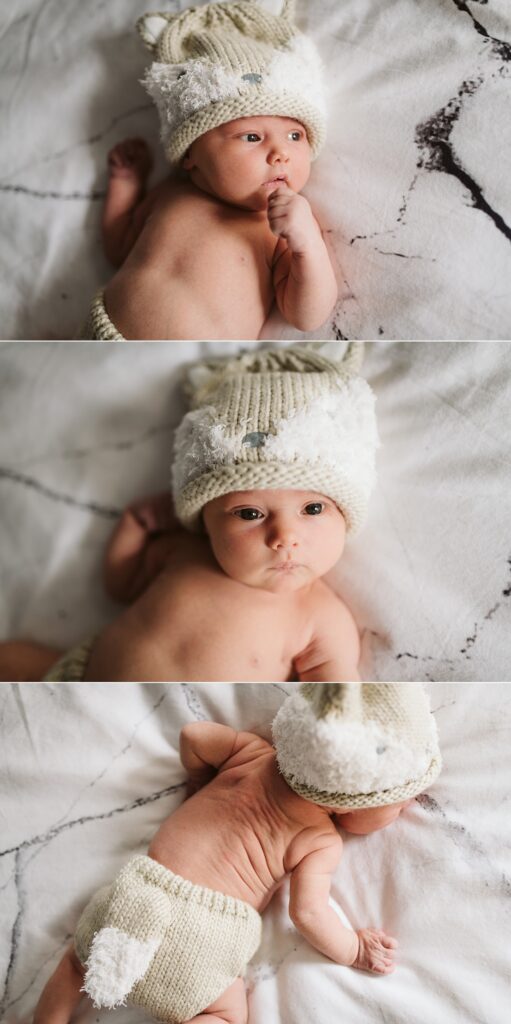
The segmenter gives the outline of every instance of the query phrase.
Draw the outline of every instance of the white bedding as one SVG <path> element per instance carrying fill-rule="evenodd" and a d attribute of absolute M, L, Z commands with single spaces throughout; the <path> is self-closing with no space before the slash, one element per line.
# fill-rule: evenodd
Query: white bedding
<path fill-rule="evenodd" d="M 375 389 L 382 446 L 378 454 L 378 480 L 365 529 L 351 541 L 329 580 L 351 608 L 363 633 L 362 669 L 365 680 L 511 680 L 511 486 L 511 343 L 429 343 L 377 342 L 367 345 L 363 371 Z M 108 621 L 118 608 L 104 596 L 101 581 L 101 554 L 118 511 L 135 498 L 163 489 L 169 480 L 172 430 L 184 411 L 178 387 L 181 364 L 204 353 L 225 351 L 226 344 L 189 343 L 12 345 L 0 345 L 0 638 L 23 636 L 65 648 L 80 641 Z"/>
<path fill-rule="evenodd" d="M 445 769 L 426 796 L 420 796 L 391 828 L 367 837 L 346 836 L 344 856 L 334 878 L 332 897 L 345 922 L 354 927 L 384 925 L 400 942 L 399 964 L 393 976 L 378 978 L 336 966 L 311 948 L 296 932 L 287 914 L 287 887 L 279 892 L 265 914 L 263 942 L 246 976 L 250 995 L 250 1024 L 382 1024 L 508 1024 L 510 1003 L 509 946 L 511 875 L 510 756 L 511 688 L 496 684 L 439 684 L 429 687 L 439 730 Z M 270 736 L 270 722 L 285 696 L 295 685 L 43 685 L 0 688 L 1 807 L 0 888 L 2 907 L 0 937 L 0 1019 L 8 1024 L 26 1023 L 42 988 L 69 941 L 82 906 L 94 890 L 112 878 L 132 853 L 143 852 L 163 817 L 183 799 L 184 774 L 177 755 L 179 729 L 189 720 L 208 718 Z M 84 1003 L 74 1019 L 81 1024 L 140 1024 L 149 1019 L 137 1010 L 93 1011 Z"/>
<path fill-rule="evenodd" d="M 316 41 L 324 61 L 330 104 L 329 138 L 306 190 L 328 235 L 338 268 L 340 295 L 334 315 L 315 337 L 446 339 L 510 338 L 511 330 L 511 120 L 508 113 L 511 45 L 511 8 L 504 0 L 297 0 L 297 23 Z M 132 27 L 138 15 L 159 6 L 138 0 L 18 0 L 0 12 L 0 184 L 2 232 L 0 238 L 0 337 L 42 339 L 74 337 L 85 317 L 92 294 L 112 273 L 99 247 L 100 208 L 106 181 L 106 153 L 118 139 L 143 134 L 158 151 L 157 116 L 139 82 L 149 58 Z M 265 338 L 304 338 L 273 314 L 263 332 Z M 188 5 L 188 0 L 162 0 L 161 9 L 178 12 Z M 166 165 L 158 158 L 153 180 L 162 178 Z M 280 0 L 264 0 L 277 10 Z"/>

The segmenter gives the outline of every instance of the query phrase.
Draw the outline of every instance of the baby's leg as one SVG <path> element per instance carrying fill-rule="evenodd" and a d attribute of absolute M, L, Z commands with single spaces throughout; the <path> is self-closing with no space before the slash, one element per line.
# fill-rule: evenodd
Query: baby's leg
<path fill-rule="evenodd" d="M 68 1024 L 76 1007 L 81 999 L 84 972 L 72 945 L 66 952 L 53 974 L 48 981 L 41 995 L 34 1014 L 33 1024 Z"/>
<path fill-rule="evenodd" d="M 34 682 L 41 681 L 55 662 L 61 657 L 62 652 L 57 649 L 40 644 L 23 641 L 13 641 L 0 644 L 0 682 Z"/>
<path fill-rule="evenodd" d="M 242 978 L 238 978 L 219 998 L 201 1013 L 185 1024 L 247 1024 L 248 1016 L 248 1007 L 245 986 Z"/>
<path fill-rule="evenodd" d="M 103 243 L 106 256 L 116 266 L 120 266 L 128 254 L 136 236 L 133 230 L 133 214 L 145 194 L 145 187 L 152 165 L 152 158 L 147 144 L 141 139 L 128 139 L 116 145 L 108 155 L 109 182 L 103 211 L 102 222 Z"/>

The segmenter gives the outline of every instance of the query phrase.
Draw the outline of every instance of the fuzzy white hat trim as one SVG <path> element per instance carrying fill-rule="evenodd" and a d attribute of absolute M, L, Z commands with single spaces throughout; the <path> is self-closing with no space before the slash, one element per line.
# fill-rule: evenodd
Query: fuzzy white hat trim
<path fill-rule="evenodd" d="M 353 796 L 392 789 L 423 776 L 437 752 L 436 727 L 431 715 L 431 735 L 427 744 L 419 749 L 401 737 L 393 736 L 391 731 L 374 721 L 360 722 L 349 718 L 344 720 L 334 715 L 318 720 L 309 701 L 298 694 L 288 699 L 277 714 L 273 724 L 273 731 L 279 766 L 285 776 L 290 776 L 314 789 L 334 793 L 340 792 Z"/>
<path fill-rule="evenodd" d="M 269 433 L 260 451 L 262 461 L 288 463 L 298 460 L 312 464 L 319 464 L 343 471 L 349 478 L 357 481 L 357 487 L 368 496 L 375 482 L 375 451 L 379 443 L 374 408 L 375 400 L 372 391 L 362 378 L 349 378 L 339 389 L 322 396 L 316 405 L 307 407 L 276 423 L 274 433 Z M 233 435 L 220 420 L 214 406 L 205 406 L 186 414 L 175 434 L 175 459 L 172 470 L 174 492 L 181 492 L 188 484 L 217 466 L 233 463 L 243 455 L 243 439 L 248 431 L 258 425 L 246 421 Z"/>

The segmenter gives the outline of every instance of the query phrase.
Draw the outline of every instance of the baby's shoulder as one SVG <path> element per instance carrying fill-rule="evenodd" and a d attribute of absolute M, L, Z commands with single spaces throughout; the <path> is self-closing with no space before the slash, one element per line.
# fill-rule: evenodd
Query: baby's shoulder
<path fill-rule="evenodd" d="M 320 634 L 334 627 L 340 630 L 349 632 L 356 628 L 355 621 L 351 612 L 344 600 L 323 580 L 319 578 L 309 596 L 309 609 L 315 632 Z"/>
<path fill-rule="evenodd" d="M 324 811 L 310 804 L 312 816 L 312 808 L 316 811 L 318 820 L 300 830 L 293 838 L 286 852 L 284 860 L 284 866 L 287 873 L 291 873 L 304 859 L 313 853 L 317 853 L 323 850 L 334 849 L 338 854 L 342 847 L 342 840 L 331 818 Z"/>
<path fill-rule="evenodd" d="M 309 621 L 309 635 L 307 643 L 294 659 L 295 666 L 302 681 L 307 681 L 311 672 L 310 681 L 342 680 L 356 672 L 360 654 L 360 638 L 353 615 L 343 600 L 326 584 L 320 580 L 309 597 L 310 605 L 308 609 Z"/>

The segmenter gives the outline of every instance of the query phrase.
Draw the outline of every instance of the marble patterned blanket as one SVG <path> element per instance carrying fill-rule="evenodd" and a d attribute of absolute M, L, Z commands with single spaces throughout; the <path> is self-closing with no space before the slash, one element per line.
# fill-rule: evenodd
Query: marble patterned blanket
<path fill-rule="evenodd" d="M 282 886 L 265 912 L 262 944 L 247 972 L 251 1024 L 335 1024 L 410 1024 L 507 1024 L 509 1017 L 509 902 L 511 891 L 510 743 L 511 689 L 503 684 L 430 684 L 431 703 L 437 720 L 444 763 L 443 772 L 427 794 L 419 796 L 392 827 L 367 837 L 346 836 L 343 857 L 332 883 L 332 900 L 344 922 L 354 928 L 381 924 L 397 937 L 400 947 L 397 971 L 384 979 L 337 966 L 318 953 L 297 933 L 288 916 L 288 886 Z M 41 685 L 0 687 L 0 782 L 2 817 L 0 848 L 0 1019 L 7 1024 L 27 1024 L 40 992 L 70 940 L 82 907 L 96 888 L 110 881 L 132 854 L 143 853 L 162 819 L 183 800 L 185 776 L 178 755 L 178 733 L 187 721 L 208 718 L 269 737 L 272 718 L 293 684 L 63 685 Z M 84 1002 L 73 1019 L 78 1024 L 142 1024 L 149 1018 L 135 1009 L 96 1012 Z"/>
<path fill-rule="evenodd" d="M 506 0 L 297 0 L 298 25 L 317 43 L 324 62 L 330 109 L 328 142 L 306 189 L 329 240 L 338 270 L 339 300 L 333 316 L 314 336 L 327 338 L 476 339 L 508 338 L 511 333 L 511 120 L 509 116 L 511 9 Z M 141 0 L 65 0 L 20 0 L 0 13 L 0 194 L 2 230 L 0 240 L 0 334 L 1 338 L 62 339 L 77 336 L 93 293 L 112 273 L 100 249 L 100 211 L 106 184 L 106 154 L 116 141 L 136 134 L 147 138 L 158 154 L 153 181 L 163 178 L 165 166 L 159 150 L 157 116 L 140 83 L 148 57 L 132 26 L 149 5 Z M 265 338 L 295 338 L 298 334 L 273 313 L 263 331 Z M 188 5 L 188 0 L 162 0 L 161 8 L 176 13 Z M 278 9 L 280 0 L 263 0 Z"/>
<path fill-rule="evenodd" d="M 328 579 L 352 609 L 363 635 L 362 678 L 410 680 L 511 680 L 511 543 L 510 534 L 511 343 L 431 343 L 375 342 L 367 345 L 363 371 L 376 392 L 381 447 L 378 453 L 378 478 L 367 525 L 350 543 Z M 184 411 L 179 382 L 182 364 L 205 353 L 226 351 L 229 343 L 119 344 L 11 344 L 0 345 L 0 638 L 23 636 L 63 648 L 78 643 L 108 622 L 118 609 L 104 594 L 101 579 L 102 552 L 120 510 L 132 500 L 163 489 L 169 482 L 173 430 Z"/>

